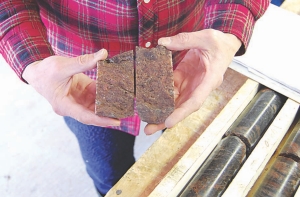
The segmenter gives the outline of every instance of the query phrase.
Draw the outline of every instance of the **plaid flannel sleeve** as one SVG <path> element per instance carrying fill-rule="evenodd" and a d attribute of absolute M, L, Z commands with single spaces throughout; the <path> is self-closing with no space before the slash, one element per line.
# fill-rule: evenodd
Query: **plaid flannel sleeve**
<path fill-rule="evenodd" d="M 242 46 L 239 50 L 236 55 L 240 55 L 244 54 L 250 40 L 253 30 L 255 22 L 263 15 L 269 5 L 269 0 L 206 0 L 205 7 L 205 21 L 204 28 L 208 29 L 209 28 L 219 30 L 225 33 L 230 33 L 238 37 L 242 42 Z"/>
<path fill-rule="evenodd" d="M 22 74 L 27 65 L 34 62 L 45 58 L 50 56 L 54 54 L 52 49 L 50 45 L 47 40 L 46 30 L 41 20 L 39 15 L 38 6 L 35 0 L 27 0 L 29 1 L 17 0 L 12 1 L 10 0 L 4 0 L 0 2 L 0 52 L 9 65 L 10 65 L 17 75 L 22 79 Z"/>

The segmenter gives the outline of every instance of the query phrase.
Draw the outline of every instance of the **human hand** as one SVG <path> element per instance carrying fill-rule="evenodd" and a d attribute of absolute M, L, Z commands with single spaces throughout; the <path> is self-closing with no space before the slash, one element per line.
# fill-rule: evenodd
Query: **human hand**
<path fill-rule="evenodd" d="M 71 58 L 59 56 L 51 56 L 41 61 L 35 62 L 27 66 L 22 76 L 35 90 L 48 100 L 54 110 L 58 115 L 69 116 L 85 124 L 100 126 L 119 126 L 121 121 L 105 117 L 99 117 L 94 112 L 95 108 L 96 86 L 96 82 L 81 72 L 83 72 L 92 69 L 96 66 L 97 61 L 104 60 L 107 56 L 107 51 L 103 49 L 93 54 L 88 54 Z"/>
<path fill-rule="evenodd" d="M 172 37 L 167 37 L 159 39 L 158 44 L 162 45 L 171 50 L 179 51 L 189 49 L 186 55 L 174 71 L 174 82 L 175 104 L 175 109 L 171 115 L 167 118 L 163 124 L 156 125 L 154 124 L 148 124 L 145 128 L 145 133 L 149 135 L 165 128 L 171 128 L 188 116 L 199 109 L 205 100 L 213 90 L 220 86 L 223 80 L 223 75 L 230 64 L 234 56 L 240 47 L 241 46 L 241 42 L 238 38 L 231 34 L 226 34 L 217 30 L 209 29 L 190 33 L 182 33 Z"/>

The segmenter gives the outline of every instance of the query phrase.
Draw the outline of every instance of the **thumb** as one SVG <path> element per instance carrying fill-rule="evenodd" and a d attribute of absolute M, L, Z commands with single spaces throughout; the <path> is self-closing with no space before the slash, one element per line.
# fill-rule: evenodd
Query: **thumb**
<path fill-rule="evenodd" d="M 214 36 L 215 32 L 208 30 L 200 30 L 202 31 L 192 32 L 188 32 L 180 33 L 174 36 L 168 37 L 163 37 L 158 40 L 158 45 L 162 45 L 171 50 L 175 50 L 178 51 L 197 48 L 199 49 L 207 45 L 208 39 L 210 39 L 210 37 Z"/>
<path fill-rule="evenodd" d="M 171 50 L 175 50 L 178 51 L 187 49 L 196 48 L 197 46 L 197 41 L 195 40 L 195 36 L 193 32 L 191 33 L 180 33 L 174 36 L 168 37 L 163 37 L 158 40 L 158 44 L 166 47 Z"/>
<path fill-rule="evenodd" d="M 85 54 L 80 56 L 69 58 L 69 61 L 66 61 L 65 64 L 66 64 L 64 68 L 66 68 L 70 74 L 71 75 L 75 75 L 75 74 L 84 72 L 88 70 L 90 70 L 96 67 L 98 61 L 100 60 L 104 60 L 107 58 L 108 54 L 107 50 L 106 49 L 102 49 L 97 52 L 92 54 Z M 72 69 L 68 69 L 68 67 L 72 67 Z"/>

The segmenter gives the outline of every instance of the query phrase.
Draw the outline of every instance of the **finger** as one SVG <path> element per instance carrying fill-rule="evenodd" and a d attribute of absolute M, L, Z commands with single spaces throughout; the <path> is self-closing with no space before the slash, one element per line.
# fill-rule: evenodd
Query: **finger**
<path fill-rule="evenodd" d="M 210 42 L 209 39 L 214 38 L 215 31 L 205 30 L 201 30 L 203 31 L 192 32 L 188 32 L 180 33 L 174 36 L 168 37 L 163 37 L 158 40 L 158 44 L 166 47 L 171 50 L 175 50 L 177 51 L 195 48 L 199 48 L 204 47 Z M 209 37 L 208 34 L 212 34 Z"/>
<path fill-rule="evenodd" d="M 164 123 L 160 124 L 147 124 L 144 130 L 145 134 L 147 135 L 151 135 L 157 132 L 157 131 L 164 130 L 162 129 L 166 128 Z"/>
<path fill-rule="evenodd" d="M 64 116 L 69 116 L 75 119 L 84 124 L 90 125 L 101 126 L 105 127 L 108 126 L 120 126 L 120 120 L 106 117 L 102 117 L 98 116 L 93 112 L 95 111 L 90 110 L 79 104 L 73 103 L 69 105 L 65 105 L 65 108 L 61 108 L 61 113 L 56 110 L 55 109 L 56 113 L 57 113 Z"/>
<path fill-rule="evenodd" d="M 96 115 L 92 112 L 88 110 L 85 110 L 84 112 L 79 115 L 77 119 L 78 121 L 84 123 L 82 124 L 90 125 L 106 127 L 109 126 L 120 126 L 120 120 L 106 117 L 100 117 Z"/>
<path fill-rule="evenodd" d="M 98 61 L 101 60 L 105 60 L 107 57 L 108 53 L 106 49 L 102 49 L 97 52 L 92 54 L 87 54 L 71 58 L 64 62 L 64 70 L 67 71 L 70 76 L 87 71 L 92 69 L 96 67 Z"/>
<path fill-rule="evenodd" d="M 178 97 L 176 101 L 177 107 L 170 116 L 166 119 L 165 124 L 166 128 L 171 128 L 191 114 L 199 109 L 209 95 L 212 90 L 211 86 L 209 82 L 210 80 L 206 81 L 204 80 L 202 84 L 197 87 L 192 93 L 183 94 Z"/>
<path fill-rule="evenodd" d="M 165 124 L 166 128 L 171 128 L 175 126 L 175 125 L 183 120 L 188 116 L 195 111 L 196 111 L 196 108 L 192 108 L 188 105 L 187 101 L 186 103 L 183 103 L 180 107 L 176 108 L 170 116 L 166 119 Z"/>

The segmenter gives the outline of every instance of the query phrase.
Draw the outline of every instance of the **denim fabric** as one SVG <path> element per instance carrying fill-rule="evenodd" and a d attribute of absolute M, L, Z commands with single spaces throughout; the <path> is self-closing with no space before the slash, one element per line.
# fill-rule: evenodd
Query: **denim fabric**
<path fill-rule="evenodd" d="M 79 143 L 80 148 L 83 159 L 86 166 L 86 169 L 89 175 L 93 180 L 96 187 L 101 194 L 105 195 L 108 191 L 125 173 L 134 163 L 135 159 L 133 155 L 135 137 L 131 135 L 117 130 L 106 128 L 99 127 L 88 125 L 83 124 L 70 117 L 64 117 L 66 123 L 70 129 L 75 135 Z"/>
<path fill-rule="evenodd" d="M 271 0 L 271 3 L 277 6 L 281 6 L 281 4 L 285 1 L 283 0 Z"/>

